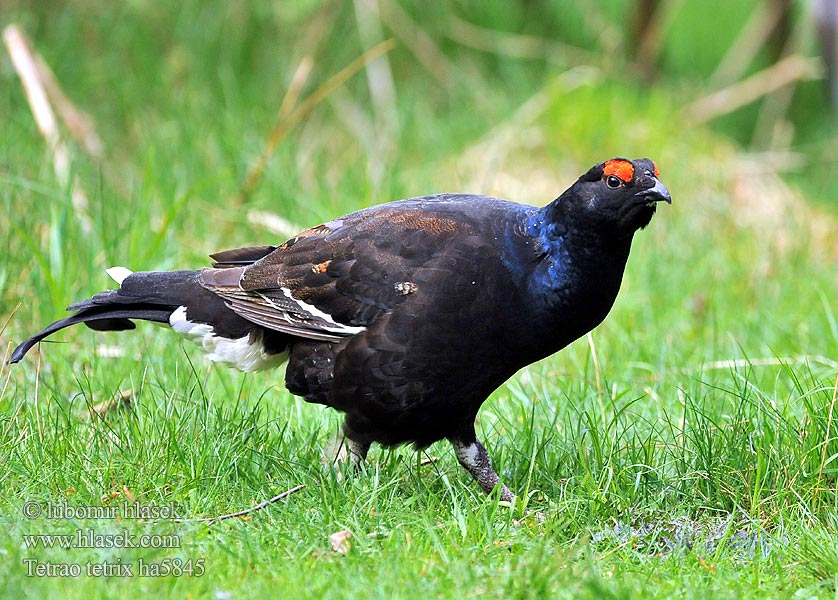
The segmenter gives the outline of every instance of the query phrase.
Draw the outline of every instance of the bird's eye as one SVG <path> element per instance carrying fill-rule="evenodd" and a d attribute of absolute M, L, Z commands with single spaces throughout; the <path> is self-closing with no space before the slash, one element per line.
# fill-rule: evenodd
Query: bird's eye
<path fill-rule="evenodd" d="M 606 183 L 608 187 L 612 189 L 616 189 L 620 187 L 623 183 L 621 179 L 613 175 L 609 175 L 606 179 Z"/>

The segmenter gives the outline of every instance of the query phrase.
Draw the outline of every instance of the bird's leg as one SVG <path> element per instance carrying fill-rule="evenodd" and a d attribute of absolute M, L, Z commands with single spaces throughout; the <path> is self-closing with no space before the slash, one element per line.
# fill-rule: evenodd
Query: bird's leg
<path fill-rule="evenodd" d="M 500 482 L 500 478 L 492 467 L 489 455 L 484 446 L 477 439 L 473 432 L 465 438 L 449 438 L 453 446 L 459 463 L 467 470 L 478 483 L 486 494 L 490 494 Z M 501 500 L 510 502 L 514 500 L 515 496 L 505 484 L 501 484 Z"/>
<path fill-rule="evenodd" d="M 345 442 L 348 452 L 348 458 L 356 469 L 360 467 L 360 465 L 366 458 L 370 445 L 369 443 L 363 443 L 347 437 Z"/>
<path fill-rule="evenodd" d="M 344 424 L 343 430 L 344 438 L 341 444 L 340 449 L 335 459 L 335 465 L 340 463 L 349 460 L 353 466 L 357 470 L 366 457 L 371 444 L 353 431 L 348 425 Z"/>
<path fill-rule="evenodd" d="M 360 468 L 361 463 L 366 459 L 370 444 L 365 444 L 344 436 L 342 439 L 335 440 L 335 445 L 333 445 L 331 454 L 333 458 L 333 464 L 336 466 L 349 462 L 354 467 L 356 471 Z M 327 457 L 330 451 L 327 448 Z"/>
<path fill-rule="evenodd" d="M 343 439 L 336 440 L 337 444 L 337 452 L 332 454 L 333 458 L 332 464 L 336 469 L 341 465 L 347 462 L 351 464 L 355 473 L 358 473 L 370 447 L 370 443 L 363 443 L 354 439 L 344 435 Z M 336 473 L 337 480 L 342 482 L 343 476 L 339 469 Z"/>

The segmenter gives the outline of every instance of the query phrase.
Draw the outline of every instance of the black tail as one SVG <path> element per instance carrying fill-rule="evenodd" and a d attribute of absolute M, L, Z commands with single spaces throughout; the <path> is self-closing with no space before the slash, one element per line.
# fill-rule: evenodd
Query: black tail
<path fill-rule="evenodd" d="M 182 305 L 191 311 L 193 306 L 198 313 L 213 311 L 229 312 L 221 299 L 200 286 L 199 271 L 173 271 L 169 272 L 139 272 L 128 275 L 122 282 L 118 290 L 99 293 L 88 299 L 69 306 L 67 310 L 76 311 L 74 315 L 53 323 L 15 348 L 8 363 L 18 363 L 34 345 L 55 332 L 72 325 L 83 323 L 92 329 L 101 331 L 135 329 L 134 319 L 164 323 L 168 323 L 170 315 Z"/>

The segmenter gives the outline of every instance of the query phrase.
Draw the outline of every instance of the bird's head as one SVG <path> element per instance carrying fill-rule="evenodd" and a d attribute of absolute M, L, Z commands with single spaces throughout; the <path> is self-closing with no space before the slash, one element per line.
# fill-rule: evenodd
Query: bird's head
<path fill-rule="evenodd" d="M 647 158 L 632 160 L 621 158 L 615 158 L 594 166 L 577 180 L 555 203 L 562 214 L 562 220 L 567 224 L 573 223 L 586 229 L 594 229 L 629 238 L 638 230 L 648 225 L 656 210 L 657 203 L 661 201 L 671 203 L 671 197 L 667 189 L 659 180 L 658 168 L 653 161 Z"/>

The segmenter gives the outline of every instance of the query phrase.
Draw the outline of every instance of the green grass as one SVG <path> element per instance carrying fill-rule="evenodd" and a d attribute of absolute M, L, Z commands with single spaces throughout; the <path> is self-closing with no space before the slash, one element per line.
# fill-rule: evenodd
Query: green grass
<path fill-rule="evenodd" d="M 11 65 L 1 59 L 0 214 L 0 319 L 3 350 L 61 314 L 65 306 L 111 285 L 103 269 L 117 263 L 137 270 L 202 267 L 209 252 L 248 244 L 277 243 L 279 236 L 248 218 L 251 211 L 267 211 L 303 228 L 378 202 L 450 189 L 492 194 L 545 204 L 593 163 L 617 155 L 654 157 L 674 198 L 636 238 L 621 294 L 605 325 L 557 355 L 521 371 L 485 402 L 477 426 L 498 470 L 527 506 L 510 509 L 483 495 L 443 442 L 423 453 L 375 448 L 360 474 L 327 466 L 341 416 L 288 395 L 279 372 L 245 375 L 210 365 L 174 334 L 144 323 L 132 332 L 99 334 L 83 328 L 64 331 L 17 366 L 0 366 L 0 594 L 10 598 L 159 596 L 200 598 L 299 597 L 726 598 L 835 597 L 838 566 L 838 476 L 836 215 L 809 206 L 763 162 L 713 130 L 687 127 L 678 110 L 691 98 L 679 87 L 636 88 L 609 56 L 592 68 L 574 68 L 474 51 L 445 36 L 451 13 L 489 28 L 533 34 L 544 31 L 503 2 L 472 17 L 467 3 L 427 12 L 425 26 L 452 70 L 444 83 L 400 41 L 390 56 L 396 90 L 397 128 L 375 130 L 376 110 L 362 72 L 333 94 L 281 143 L 254 195 L 240 205 L 233 199 L 264 145 L 293 72 L 305 54 L 316 59 L 304 97 L 363 52 L 351 4 L 309 2 L 228 7 L 222 2 L 184 2 L 171 10 L 137 3 L 12 8 L 2 19 L 21 21 L 75 103 L 93 115 L 106 152 L 98 162 L 73 145 L 73 171 L 89 199 L 89 230 L 55 175 Z M 212 525 L 127 519 L 25 518 L 26 502 L 78 507 L 173 506 L 182 518 L 210 517 L 245 508 L 301 483 L 308 487 L 261 511 Z M 27 549 L 24 535 L 72 533 L 90 528 L 98 534 L 177 535 L 181 548 Z M 27 577 L 25 558 L 57 564 L 130 563 L 135 577 Z M 138 577 L 138 564 L 202 560 L 202 576 Z M 90 419 L 88 408 L 132 389 L 131 409 Z M 596 42 L 573 11 L 562 24 L 566 38 L 588 49 Z M 331 550 L 329 536 L 344 529 L 353 533 L 346 555 Z"/>

